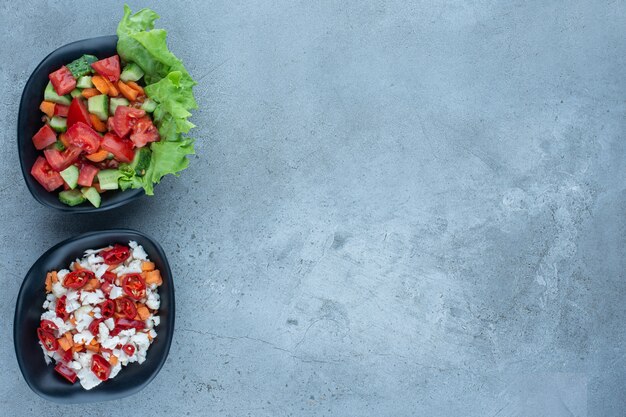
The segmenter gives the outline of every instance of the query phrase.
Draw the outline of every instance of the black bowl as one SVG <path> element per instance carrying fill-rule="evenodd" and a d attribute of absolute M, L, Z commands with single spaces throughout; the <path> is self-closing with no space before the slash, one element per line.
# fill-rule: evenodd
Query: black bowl
<path fill-rule="evenodd" d="M 136 231 L 124 229 L 116 229 L 85 234 L 61 242 L 42 255 L 29 270 L 22 284 L 17 300 L 13 328 L 14 343 L 18 364 L 26 382 L 33 391 L 45 399 L 61 403 L 83 403 L 118 399 L 136 393 L 145 387 L 157 374 L 165 362 L 168 354 L 174 331 L 175 308 L 174 289 L 171 271 L 164 252 L 160 245 L 148 236 Z M 163 279 L 163 285 L 159 287 L 161 302 L 159 312 L 161 319 L 160 325 L 156 328 L 158 335 L 148 351 L 146 361 L 141 365 L 134 363 L 124 367 L 116 377 L 88 391 L 83 389 L 78 381 L 72 385 L 55 372 L 53 364 L 46 365 L 43 352 L 38 342 L 36 330 L 39 326 L 43 303 L 45 299 L 45 276 L 47 272 L 68 267 L 71 262 L 81 257 L 86 249 L 103 247 L 115 243 L 127 244 L 130 239 L 142 245 L 151 260 L 161 272 Z"/>
<path fill-rule="evenodd" d="M 43 60 L 34 71 L 26 83 L 22 96 L 19 109 L 17 131 L 18 152 L 23 175 L 29 190 L 33 197 L 42 204 L 62 211 L 83 213 L 109 210 L 127 203 L 143 194 L 143 189 L 134 189 L 123 191 L 108 191 L 102 195 L 102 202 L 99 208 L 91 206 L 88 202 L 77 206 L 70 207 L 60 202 L 58 198 L 58 192 L 48 192 L 31 176 L 30 171 L 37 157 L 43 155 L 41 151 L 36 150 L 32 142 L 32 136 L 42 127 L 40 104 L 43 99 L 44 90 L 49 80 L 47 75 L 84 54 L 91 54 L 103 59 L 116 53 L 117 36 L 104 36 L 82 40 L 68 44 L 54 51 Z"/>

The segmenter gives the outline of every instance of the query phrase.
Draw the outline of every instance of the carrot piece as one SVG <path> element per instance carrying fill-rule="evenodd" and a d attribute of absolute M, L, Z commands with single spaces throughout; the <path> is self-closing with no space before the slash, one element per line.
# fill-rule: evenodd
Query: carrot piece
<path fill-rule="evenodd" d="M 94 96 L 99 95 L 102 93 L 97 89 L 95 88 L 84 88 L 81 93 L 83 97 L 87 99 Z"/>
<path fill-rule="evenodd" d="M 117 356 L 113 355 L 111 355 L 109 359 L 109 363 L 113 366 L 114 366 L 118 363 L 118 359 Z"/>
<path fill-rule="evenodd" d="M 84 347 L 83 346 L 82 344 L 76 344 L 71 348 L 73 352 L 78 352 L 82 351 Z"/>
<path fill-rule="evenodd" d="M 108 94 L 109 92 L 109 84 L 108 84 L 106 79 L 100 76 L 97 76 L 97 75 L 92 77 L 92 82 L 97 90 L 101 93 L 104 94 Z"/>
<path fill-rule="evenodd" d="M 63 144 L 67 149 L 70 146 L 69 143 L 69 141 L 65 133 L 60 133 L 62 134 L 59 134 L 58 138 Z"/>
<path fill-rule="evenodd" d="M 51 273 L 51 277 L 52 283 L 54 283 L 58 282 L 58 280 L 57 271 L 52 271 Z"/>
<path fill-rule="evenodd" d="M 83 269 L 79 263 L 75 261 L 73 264 L 74 271 L 82 270 Z"/>
<path fill-rule="evenodd" d="M 94 344 L 96 345 L 88 344 L 90 345 L 85 345 L 85 348 L 90 351 L 97 353 L 98 353 L 100 349 L 100 345 L 98 344 Z"/>
<path fill-rule="evenodd" d="M 144 90 L 140 85 L 135 82 L 131 81 L 127 81 L 126 84 L 130 87 L 135 90 L 141 95 L 145 95 L 145 91 Z"/>
<path fill-rule="evenodd" d="M 94 154 L 85 155 L 85 157 L 91 161 L 96 162 L 100 162 L 106 159 L 109 153 L 107 150 L 102 149 L 97 152 L 93 153 Z"/>
<path fill-rule="evenodd" d="M 70 318 L 70 323 L 75 326 L 76 324 L 76 319 L 73 317 Z"/>
<path fill-rule="evenodd" d="M 90 112 L 89 116 L 92 123 L 94 129 L 99 132 L 106 132 L 107 130 L 106 123 L 102 122 L 97 116 L 91 113 Z"/>
<path fill-rule="evenodd" d="M 72 348 L 68 341 L 65 337 L 60 337 L 62 338 L 58 338 L 57 341 L 60 347 L 65 351 L 66 351 Z"/>
<path fill-rule="evenodd" d="M 46 275 L 45 284 L 46 293 L 50 293 L 52 290 L 52 275 L 51 273 L 47 273 Z"/>
<path fill-rule="evenodd" d="M 141 267 L 142 271 L 146 272 L 147 271 L 152 271 L 155 269 L 155 265 L 153 262 L 145 261 L 141 263 Z"/>
<path fill-rule="evenodd" d="M 93 339 L 88 343 L 93 346 L 94 345 L 98 344 L 98 343 L 95 338 Z"/>
<path fill-rule="evenodd" d="M 92 280 L 91 278 L 83 288 L 83 290 L 90 291 L 96 289 L 100 287 L 100 282 L 97 278 L 93 278 Z"/>
<path fill-rule="evenodd" d="M 145 272 L 145 280 L 146 284 L 155 284 L 159 286 L 163 283 L 161 275 L 159 270 L 152 270 L 154 271 L 149 271 Z"/>
<path fill-rule="evenodd" d="M 119 90 L 116 85 L 111 82 L 107 79 L 103 77 L 104 80 L 107 84 L 107 86 L 109 90 L 108 95 L 111 97 L 115 97 L 119 95 L 120 94 Z"/>
<path fill-rule="evenodd" d="M 137 309 L 138 315 L 141 321 L 142 320 L 143 321 L 147 319 L 150 315 L 150 313 L 147 307 L 143 306 L 139 306 Z"/>
<path fill-rule="evenodd" d="M 130 101 L 135 101 L 139 93 L 138 91 L 130 87 L 122 81 L 121 80 L 117 82 L 117 86 L 121 92 L 124 97 Z"/>
<path fill-rule="evenodd" d="M 55 103 L 47 101 L 42 101 L 40 105 L 40 110 L 44 113 L 49 117 L 53 117 L 54 115 Z"/>
<path fill-rule="evenodd" d="M 111 265 L 107 268 L 107 272 L 108 270 L 109 272 L 118 267 L 119 265 L 120 264 L 116 264 L 115 265 Z"/>
<path fill-rule="evenodd" d="M 70 345 L 70 346 L 74 346 L 73 337 L 71 333 L 70 332 L 66 332 L 64 335 L 64 336 Z"/>

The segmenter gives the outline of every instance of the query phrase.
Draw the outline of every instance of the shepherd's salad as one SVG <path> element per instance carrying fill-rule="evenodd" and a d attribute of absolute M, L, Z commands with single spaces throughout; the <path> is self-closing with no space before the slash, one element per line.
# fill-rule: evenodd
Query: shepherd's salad
<path fill-rule="evenodd" d="M 47 363 L 56 362 L 54 370 L 72 384 L 78 379 L 83 388 L 88 390 L 117 375 L 122 367 L 134 362 L 143 363 L 146 359 L 148 348 L 157 336 L 156 328 L 160 323 L 160 300 L 157 289 L 163 282 L 160 272 L 149 259 L 142 246 L 131 240 L 128 246 L 117 244 L 104 248 L 86 250 L 82 259 L 78 259 L 69 266 L 69 270 L 50 271 L 45 278 L 46 299 L 43 304 L 44 312 L 37 333 Z"/>
<path fill-rule="evenodd" d="M 32 176 L 50 193 L 63 188 L 59 193 L 59 200 L 71 207 L 88 201 L 96 207 L 101 205 L 101 193 L 111 190 L 143 188 L 148 195 L 152 195 L 154 184 L 167 174 L 176 174 L 189 166 L 187 156 L 194 153 L 193 140 L 185 136 L 194 125 L 187 119 L 191 116 L 190 110 L 198 108 L 191 89 L 196 83 L 179 60 L 167 48 L 165 30 L 153 28 L 158 15 L 150 9 L 143 9 L 134 15 L 126 5 L 123 18 L 117 28 L 117 54 L 109 57 L 98 57 L 86 54 L 49 74 L 49 83 L 45 89 L 40 107 L 44 124 L 32 138 L 35 148 L 43 152 L 36 160 L 31 169 Z"/>

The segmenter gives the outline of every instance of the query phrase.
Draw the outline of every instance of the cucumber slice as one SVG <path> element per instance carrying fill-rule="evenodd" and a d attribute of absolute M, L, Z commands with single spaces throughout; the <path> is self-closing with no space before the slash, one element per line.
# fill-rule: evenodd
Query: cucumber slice
<path fill-rule="evenodd" d="M 83 203 L 85 200 L 85 198 L 79 190 L 67 190 L 59 192 L 59 200 L 63 203 L 69 206 L 74 206 Z"/>
<path fill-rule="evenodd" d="M 150 164 L 151 158 L 151 150 L 146 147 L 142 147 L 144 148 L 139 148 L 135 151 L 135 155 L 130 165 L 131 170 L 132 168 L 138 176 L 144 176 L 145 172 Z"/>
<path fill-rule="evenodd" d="M 91 202 L 94 207 L 99 207 L 101 203 L 101 197 L 95 187 L 83 187 L 81 190 L 82 195 L 90 202 Z"/>
<path fill-rule="evenodd" d="M 65 145 L 59 140 L 58 140 L 53 144 L 54 148 L 62 152 L 63 151 L 66 149 Z"/>
<path fill-rule="evenodd" d="M 115 111 L 118 106 L 127 106 L 131 103 L 125 98 L 111 98 L 110 101 L 110 114 L 113 115 L 115 114 Z"/>
<path fill-rule="evenodd" d="M 60 104 L 69 106 L 71 103 L 71 99 L 68 95 L 62 96 L 58 95 L 54 89 L 51 82 L 49 82 L 46 87 L 44 91 L 44 101 L 51 101 Z"/>
<path fill-rule="evenodd" d="M 119 188 L 118 180 L 122 175 L 119 170 L 115 169 L 108 169 L 99 171 L 97 175 L 99 184 L 102 190 L 115 190 Z"/>
<path fill-rule="evenodd" d="M 70 96 L 73 98 L 77 97 L 81 97 L 82 95 L 82 90 L 78 88 L 76 88 L 70 92 Z"/>
<path fill-rule="evenodd" d="M 67 129 L 67 119 L 63 117 L 57 116 L 53 116 L 49 123 L 51 128 L 57 132 L 65 132 Z"/>
<path fill-rule="evenodd" d="M 79 88 L 93 88 L 94 84 L 92 82 L 92 77 L 90 76 L 82 76 L 77 80 L 76 87 Z"/>
<path fill-rule="evenodd" d="M 88 98 L 88 111 L 91 113 L 96 115 L 100 120 L 105 121 L 107 120 L 109 113 L 109 103 L 108 96 L 103 94 L 102 94 Z"/>
<path fill-rule="evenodd" d="M 146 99 L 140 108 L 147 112 L 152 113 L 156 109 L 157 105 L 157 103 L 149 98 L 146 98 Z"/>
<path fill-rule="evenodd" d="M 143 77 L 144 73 L 142 69 L 135 63 L 127 64 L 120 76 L 120 79 L 125 82 L 128 81 L 137 81 Z"/>
<path fill-rule="evenodd" d="M 93 68 L 92 70 L 91 64 L 97 61 L 97 57 L 90 55 L 84 55 L 79 58 L 66 65 L 74 77 L 77 78 L 93 73 Z"/>
<path fill-rule="evenodd" d="M 72 165 L 59 173 L 67 185 L 72 189 L 76 188 L 79 176 L 79 169 L 74 165 Z"/>

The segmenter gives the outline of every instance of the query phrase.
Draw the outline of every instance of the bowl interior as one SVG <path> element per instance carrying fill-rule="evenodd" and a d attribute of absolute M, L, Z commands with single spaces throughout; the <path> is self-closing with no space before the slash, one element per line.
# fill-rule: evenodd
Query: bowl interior
<path fill-rule="evenodd" d="M 39 258 L 31 268 L 23 281 L 17 300 L 14 323 L 14 342 L 18 364 L 27 383 L 36 393 L 47 399 L 64 403 L 77 403 L 110 400 L 130 395 L 142 389 L 155 377 L 166 360 L 173 334 L 175 310 L 174 303 L 174 288 L 171 272 L 165 255 L 160 245 L 147 236 L 138 232 L 129 230 L 110 230 L 82 235 L 60 243 L 49 250 Z M 78 381 L 73 385 L 68 383 L 54 371 L 53 364 L 46 365 L 43 352 L 38 342 L 36 330 L 39 326 L 43 303 L 45 299 L 45 274 L 51 270 L 67 268 L 72 261 L 81 257 L 86 249 L 103 247 L 115 243 L 127 244 L 131 240 L 136 241 L 143 246 L 150 258 L 162 273 L 163 284 L 159 289 L 161 300 L 159 312 L 161 319 L 160 325 L 156 328 L 158 336 L 149 348 L 146 361 L 140 365 L 134 363 L 124 367 L 116 377 L 88 391 L 84 390 Z"/>
<path fill-rule="evenodd" d="M 57 49 L 45 58 L 34 71 L 28 80 L 23 91 L 19 109 L 17 136 L 18 142 L 18 152 L 23 175 L 29 190 L 35 199 L 43 204 L 63 211 L 82 212 L 89 212 L 102 211 L 117 207 L 143 194 L 143 189 L 135 189 L 122 192 L 117 191 L 103 193 L 101 207 L 96 208 L 87 203 L 72 207 L 65 205 L 58 200 L 58 192 L 47 192 L 30 174 L 31 167 L 38 156 L 43 155 L 41 151 L 37 151 L 32 143 L 32 137 L 43 125 L 41 120 L 42 114 L 39 108 L 48 79 L 48 74 L 85 54 L 91 54 L 103 59 L 116 53 L 117 36 L 103 36 L 74 42 Z"/>

